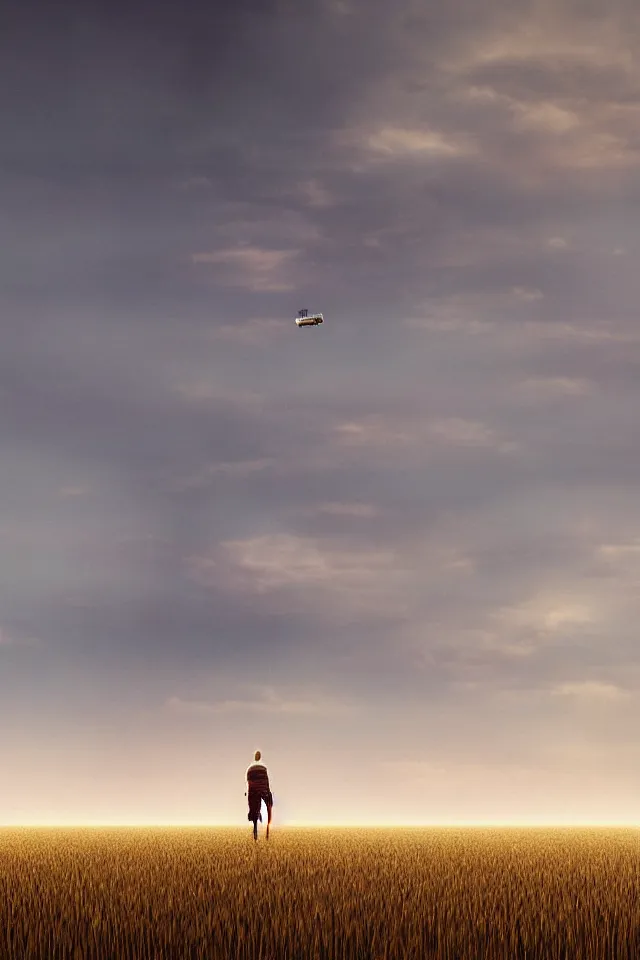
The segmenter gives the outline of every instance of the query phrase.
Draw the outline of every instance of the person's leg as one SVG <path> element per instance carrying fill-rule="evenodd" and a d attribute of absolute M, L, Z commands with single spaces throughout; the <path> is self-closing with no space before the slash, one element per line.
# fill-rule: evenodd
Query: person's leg
<path fill-rule="evenodd" d="M 257 839 L 257 823 L 260 813 L 261 797 L 253 791 L 249 791 L 248 801 L 249 803 L 249 810 L 248 819 L 254 823 L 254 839 Z"/>

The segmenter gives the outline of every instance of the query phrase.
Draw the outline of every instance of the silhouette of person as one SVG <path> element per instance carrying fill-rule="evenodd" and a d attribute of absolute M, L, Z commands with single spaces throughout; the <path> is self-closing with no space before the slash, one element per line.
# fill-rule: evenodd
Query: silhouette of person
<path fill-rule="evenodd" d="M 270 789 L 267 767 L 261 761 L 261 752 L 257 750 L 254 757 L 255 762 L 248 767 L 246 772 L 247 790 L 245 794 L 248 798 L 249 811 L 248 820 L 253 822 L 254 827 L 253 832 L 254 840 L 257 840 L 257 821 L 262 822 L 261 805 L 263 800 L 267 808 L 268 820 L 266 831 L 266 839 L 269 839 L 269 829 L 272 817 L 273 798 Z"/>

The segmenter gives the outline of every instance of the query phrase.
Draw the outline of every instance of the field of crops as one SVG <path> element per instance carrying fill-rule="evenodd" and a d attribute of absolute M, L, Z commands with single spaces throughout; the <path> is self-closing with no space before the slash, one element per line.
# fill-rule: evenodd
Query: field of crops
<path fill-rule="evenodd" d="M 225 960 L 313 960 L 326 957 L 350 960 L 441 957 L 456 960 L 488 958 L 573 958 L 622 960 L 640 957 L 640 831 L 617 829 L 415 829 L 327 830 L 275 829 L 270 840 L 254 842 L 248 829 L 0 829 L 0 957 L 24 960 L 160 958 L 207 958 Z"/>

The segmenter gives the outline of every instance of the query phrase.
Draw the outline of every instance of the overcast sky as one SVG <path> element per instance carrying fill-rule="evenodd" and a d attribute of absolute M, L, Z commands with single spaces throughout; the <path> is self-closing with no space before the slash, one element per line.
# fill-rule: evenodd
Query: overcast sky
<path fill-rule="evenodd" d="M 8 4 L 0 28 L 0 697 L 1 822 L 246 823 L 244 771 L 259 747 L 271 773 L 276 823 L 637 822 L 639 789 L 640 447 L 640 232 L 640 18 L 635 2 L 336 0 L 251 0 Z M 324 327 L 297 330 L 293 317 L 301 306 L 325 312 Z"/>

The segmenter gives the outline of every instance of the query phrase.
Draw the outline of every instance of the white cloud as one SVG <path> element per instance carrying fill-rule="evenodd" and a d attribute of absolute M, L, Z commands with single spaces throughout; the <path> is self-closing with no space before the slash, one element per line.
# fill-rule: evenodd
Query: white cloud
<path fill-rule="evenodd" d="M 301 696 L 281 696 L 270 686 L 256 686 L 251 696 L 207 701 L 185 699 L 175 696 L 170 697 L 166 702 L 167 709 L 173 713 L 200 716 L 241 713 L 304 716 L 331 716 L 355 712 L 356 705 L 352 702 L 315 693 Z"/>
<path fill-rule="evenodd" d="M 377 416 L 373 416 L 359 421 L 345 421 L 335 426 L 334 431 L 339 443 L 349 446 L 393 446 L 410 444 L 416 441 L 416 434 L 388 418 Z"/>
<path fill-rule="evenodd" d="M 514 116 L 514 123 L 517 128 L 528 128 L 539 129 L 546 132 L 562 134 L 580 127 L 580 119 L 576 113 L 561 107 L 551 101 L 541 101 L 531 104 L 512 101 L 511 105 Z"/>
<path fill-rule="evenodd" d="M 568 244 L 567 240 L 561 237 L 550 237 L 547 242 L 548 246 L 557 249 L 563 249 L 567 248 Z"/>
<path fill-rule="evenodd" d="M 613 684 L 609 683 L 593 681 L 579 681 L 559 684 L 553 687 L 551 691 L 552 695 L 573 698 L 590 702 L 614 702 L 629 698 L 628 692 Z"/>
<path fill-rule="evenodd" d="M 603 342 L 640 343 L 640 332 L 633 329 L 622 329 L 610 322 L 590 323 L 532 319 L 526 316 L 513 321 L 514 301 L 526 310 L 529 304 L 541 300 L 541 291 L 516 287 L 505 291 L 473 291 L 463 294 L 456 294 L 433 301 L 427 301 L 418 312 L 404 320 L 405 325 L 413 329 L 432 333 L 473 335 L 492 339 L 492 349 L 533 344 L 538 349 L 542 340 L 593 343 Z M 471 263 L 478 262 L 483 244 L 481 236 L 474 246 Z"/>
<path fill-rule="evenodd" d="M 229 593 L 259 598 L 261 603 L 278 609 L 284 603 L 289 614 L 304 615 L 313 614 L 317 622 L 348 622 L 380 616 L 405 616 L 408 608 L 407 588 L 410 584 L 405 558 L 398 557 L 394 550 L 374 550 L 350 549 L 337 539 L 302 537 L 282 533 L 224 542 L 209 555 L 188 557 L 186 562 L 190 577 L 205 587 L 216 587 Z"/>
<path fill-rule="evenodd" d="M 309 200 L 312 194 L 317 199 L 322 187 L 319 181 L 306 181 L 286 187 L 276 194 L 281 203 L 268 210 L 247 210 L 241 205 L 240 212 L 237 204 L 232 203 L 221 210 L 220 221 L 216 224 L 215 233 L 219 242 L 219 251 L 235 251 L 239 249 L 250 249 L 269 252 L 276 251 L 297 252 L 323 238 L 318 226 L 304 212 L 289 208 L 291 198 Z"/>
<path fill-rule="evenodd" d="M 350 545 L 343 532 L 332 536 L 296 536 L 286 532 L 224 542 L 216 546 L 207 554 L 184 558 L 188 575 L 203 587 L 245 597 L 262 608 L 275 611 L 285 609 L 290 616 L 313 616 L 316 624 L 395 621 L 399 631 L 394 637 L 399 649 L 405 635 L 400 633 L 420 612 L 424 602 L 426 577 L 432 590 L 475 573 L 473 563 L 460 548 L 435 536 L 402 543 L 384 548 L 362 548 Z M 407 643 L 415 648 L 420 639 L 406 632 Z"/>
<path fill-rule="evenodd" d="M 610 543 L 602 544 L 598 547 L 598 551 L 603 558 L 612 563 L 635 561 L 640 560 L 640 538 L 636 538 L 628 541 L 617 543 Z"/>
<path fill-rule="evenodd" d="M 563 322 L 525 321 L 512 329 L 511 333 L 518 338 L 526 337 L 537 340 L 541 339 L 594 342 L 602 341 L 619 342 L 640 342 L 640 334 L 633 331 L 618 330 L 604 323 L 599 326 L 574 324 Z"/>
<path fill-rule="evenodd" d="M 353 155 L 354 161 L 352 167 L 353 171 L 366 170 L 373 164 L 412 160 L 424 162 L 459 158 L 474 155 L 476 151 L 474 140 L 463 133 L 448 134 L 436 129 L 420 126 L 397 126 L 391 123 L 381 125 L 373 129 L 366 126 L 349 128 L 342 131 L 336 137 L 337 146 L 345 149 Z"/>
<path fill-rule="evenodd" d="M 517 450 L 517 444 L 500 437 L 494 429 L 479 421 L 452 417 L 409 421 L 405 418 L 398 419 L 389 417 L 373 416 L 357 421 L 347 421 L 335 426 L 333 431 L 340 446 L 359 448 L 388 448 L 399 447 L 419 449 L 445 447 L 462 447 L 489 448 L 505 453 Z"/>
<path fill-rule="evenodd" d="M 527 69 L 553 76 L 564 66 L 569 76 L 579 69 L 587 79 L 606 71 L 634 90 L 640 78 L 632 33 L 625 34 L 616 18 L 567 18 L 557 4 L 556 9 L 535 7 L 516 24 L 497 31 L 494 25 L 467 38 L 454 52 L 444 51 L 438 66 L 450 84 L 451 97 L 491 115 L 490 133 L 477 123 L 478 150 L 485 159 L 513 179 L 539 183 L 551 173 L 631 169 L 638 166 L 639 156 L 634 130 L 638 128 L 640 109 L 633 98 L 591 97 L 588 89 L 559 84 L 556 97 L 543 92 L 536 96 L 535 80 L 525 95 L 514 84 Z M 522 139 L 527 147 L 526 153 L 518 151 L 518 162 L 514 164 L 512 147 Z"/>
<path fill-rule="evenodd" d="M 418 312 L 404 321 L 406 325 L 418 329 L 446 332 L 462 331 L 466 333 L 485 334 L 494 331 L 512 336 L 532 322 L 519 317 L 517 325 L 513 321 L 514 310 L 528 311 L 530 305 L 544 300 L 544 292 L 540 289 L 514 285 L 508 288 L 458 293 L 423 303 Z M 507 265 L 515 253 L 516 259 L 531 252 L 534 242 L 524 236 L 511 237 L 510 232 L 481 231 L 462 237 L 459 245 L 442 256 L 436 258 L 437 265 L 458 266 L 477 266 L 492 260 L 501 260 Z M 546 328 L 557 327 L 557 324 L 547 323 Z"/>
<path fill-rule="evenodd" d="M 541 639 L 550 637 L 566 630 L 570 631 L 574 628 L 588 626 L 596 622 L 596 614 L 593 603 L 581 596 L 575 596 L 568 592 L 564 593 L 544 591 L 518 604 L 504 606 L 492 612 L 491 619 L 509 630 L 532 630 Z"/>
<path fill-rule="evenodd" d="M 616 543 L 609 543 L 601 544 L 596 550 L 596 556 L 605 563 L 610 570 L 615 572 L 615 582 L 626 595 L 626 599 L 633 604 L 639 595 L 637 591 L 640 584 L 640 537 Z"/>
<path fill-rule="evenodd" d="M 460 418 L 446 418 L 430 422 L 427 428 L 429 436 L 450 445 L 455 446 L 494 448 L 506 452 L 516 448 L 516 443 L 507 442 L 499 438 L 496 431 L 482 422 Z"/>
<path fill-rule="evenodd" d="M 560 61 L 573 65 L 583 65 L 587 68 L 600 68 L 613 66 L 633 74 L 637 71 L 632 49 L 619 22 L 612 18 L 573 18 L 556 5 L 539 5 L 533 7 L 526 17 L 518 19 L 516 24 L 469 41 L 466 54 L 453 66 L 456 70 L 463 64 L 499 64 L 503 62 L 525 66 L 529 60 L 554 66 Z"/>
<path fill-rule="evenodd" d="M 511 289 L 512 296 L 519 300 L 529 302 L 542 299 L 544 296 L 543 292 L 538 289 L 532 289 L 516 286 Z"/>
<path fill-rule="evenodd" d="M 367 551 L 343 549 L 317 540 L 285 534 L 275 534 L 245 540 L 231 541 L 221 544 L 235 567 L 252 578 L 259 592 L 266 591 L 292 585 L 322 586 L 327 585 L 338 586 L 342 589 L 365 589 L 382 574 L 392 570 L 396 556 L 394 550 L 378 551 Z"/>
<path fill-rule="evenodd" d="M 365 518 L 370 518 L 378 515 L 379 511 L 376 507 L 371 504 L 366 503 L 346 502 L 332 502 L 321 504 L 313 511 L 335 516 L 345 516 Z"/>
<path fill-rule="evenodd" d="M 459 138 L 451 138 L 436 130 L 422 129 L 411 129 L 386 126 L 367 136 L 365 142 L 370 151 L 391 157 L 398 157 L 416 155 L 423 157 L 453 157 L 465 155 L 470 152 L 470 145 Z"/>
<path fill-rule="evenodd" d="M 230 269 L 224 274 L 221 281 L 230 286 L 241 286 L 254 291 L 263 291 L 267 292 L 291 290 L 295 288 L 288 270 L 292 260 L 298 256 L 299 251 L 291 249 L 267 249 L 248 245 L 208 252 L 194 253 L 191 259 L 194 264 L 221 265 Z"/>
<path fill-rule="evenodd" d="M 591 392 L 593 386 L 591 382 L 582 378 L 556 377 L 543 377 L 539 378 L 528 378 L 518 383 L 518 388 L 526 400 L 540 402 L 557 399 L 559 397 L 582 397 Z"/>
<path fill-rule="evenodd" d="M 334 205 L 335 201 L 332 195 L 326 187 L 318 179 L 311 179 L 302 183 L 299 188 L 301 194 L 310 207 L 322 209 L 327 208 Z"/>

